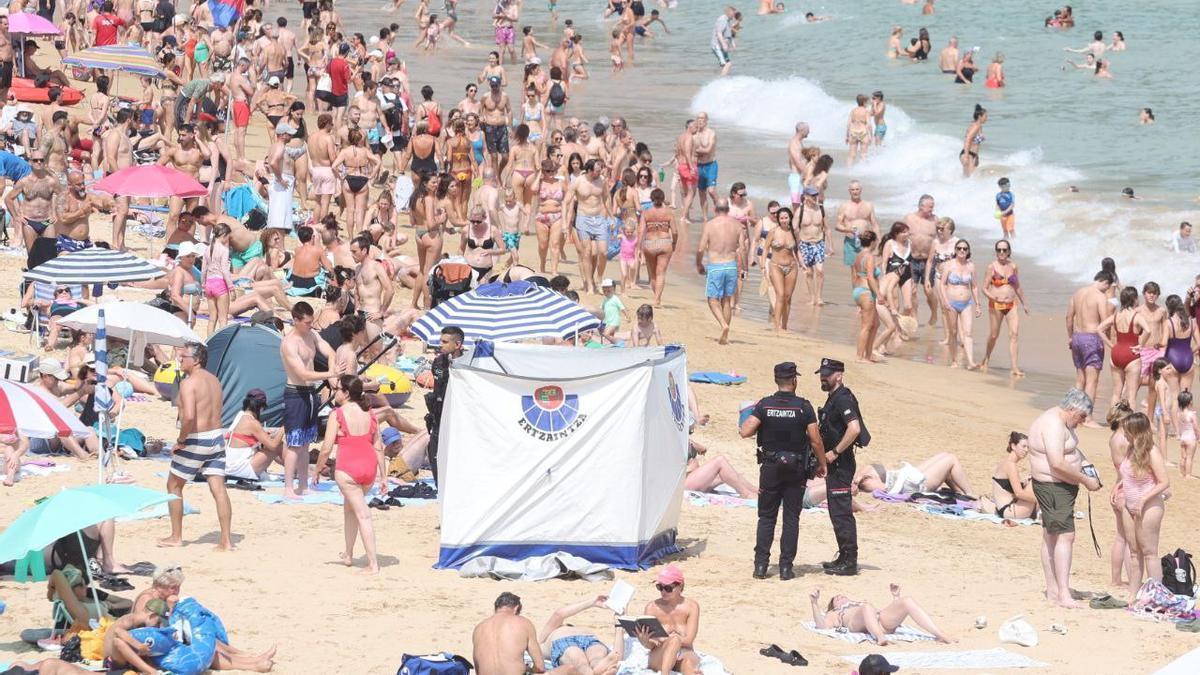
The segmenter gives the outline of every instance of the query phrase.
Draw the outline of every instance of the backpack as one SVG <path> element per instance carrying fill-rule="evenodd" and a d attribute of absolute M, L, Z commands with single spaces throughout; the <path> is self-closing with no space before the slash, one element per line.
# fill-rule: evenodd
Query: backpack
<path fill-rule="evenodd" d="M 473 665 L 466 659 L 460 656 L 446 652 L 428 655 L 403 655 L 401 664 L 396 675 L 468 675 L 473 669 Z"/>
<path fill-rule="evenodd" d="M 555 107 L 562 107 L 565 103 L 567 98 L 566 95 L 565 90 L 561 82 L 555 81 L 551 87 L 548 96 L 548 102 Z"/>
<path fill-rule="evenodd" d="M 1196 568 L 1192 560 L 1192 555 L 1182 549 L 1178 549 L 1172 554 L 1164 555 L 1161 560 L 1162 568 L 1162 585 L 1175 594 L 1192 596 L 1196 579 Z"/>

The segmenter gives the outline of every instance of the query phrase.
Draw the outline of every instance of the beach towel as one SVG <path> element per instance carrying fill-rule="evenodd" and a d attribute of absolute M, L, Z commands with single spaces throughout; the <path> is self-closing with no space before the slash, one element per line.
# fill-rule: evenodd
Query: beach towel
<path fill-rule="evenodd" d="M 714 493 L 694 491 L 689 490 L 684 493 L 689 503 L 694 506 L 706 506 L 710 505 L 739 507 L 737 506 L 757 507 L 757 500 L 749 499 L 745 499 L 735 496 Z"/>
<path fill-rule="evenodd" d="M 810 631 L 836 639 L 854 644 L 865 642 L 874 642 L 873 637 L 867 633 L 852 632 L 841 629 L 817 629 L 813 622 L 803 622 L 803 626 Z M 936 639 L 933 635 L 901 625 L 895 633 L 886 635 L 888 642 L 905 642 L 932 641 Z"/>
<path fill-rule="evenodd" d="M 310 487 L 299 500 L 284 502 L 281 491 L 277 493 L 256 492 L 255 496 L 260 501 L 267 504 L 323 504 L 342 505 L 344 501 L 341 493 L 333 481 L 320 483 L 316 488 Z M 436 500 L 399 498 L 398 501 L 405 506 L 436 504 Z M 368 500 L 379 495 L 377 487 L 373 487 L 366 495 Z"/>
<path fill-rule="evenodd" d="M 24 479 L 34 477 L 43 477 L 55 473 L 65 472 L 70 470 L 70 466 L 66 465 L 57 465 L 52 462 L 39 461 L 23 463 L 17 474 L 17 479 Z"/>
<path fill-rule="evenodd" d="M 992 514 L 988 514 L 969 509 L 965 509 L 960 506 L 942 506 L 922 504 L 916 505 L 917 509 L 931 515 L 958 520 L 969 520 L 990 522 L 1003 525 L 1005 521 L 1028 526 L 1035 525 L 1037 521 L 1030 519 L 1004 519 Z"/>
<path fill-rule="evenodd" d="M 724 373 L 708 371 L 693 372 L 689 376 L 689 381 L 693 382 L 723 385 L 732 385 L 741 384 L 747 381 L 746 376 L 735 376 Z"/>
<path fill-rule="evenodd" d="M 232 217 L 240 220 L 253 209 L 257 208 L 265 212 L 269 205 L 247 184 L 243 184 L 225 191 L 222 195 L 222 199 L 226 212 Z"/>
<path fill-rule="evenodd" d="M 652 670 L 647 667 L 649 652 L 636 639 L 626 636 L 624 652 L 627 656 L 619 665 L 618 675 L 656 675 L 658 671 Z M 697 651 L 700 658 L 700 672 L 704 675 L 729 675 L 722 662 L 714 656 Z"/>
<path fill-rule="evenodd" d="M 607 565 L 590 562 L 582 558 L 560 551 L 552 554 L 532 557 L 521 560 L 511 560 L 493 556 L 481 556 L 468 561 L 458 570 L 461 578 L 488 578 L 500 580 L 541 581 L 555 578 L 568 579 L 578 578 L 588 581 L 607 581 L 613 579 L 613 570 Z"/>
<path fill-rule="evenodd" d="M 130 515 L 116 518 L 117 522 L 129 522 L 143 520 L 162 518 L 169 515 L 167 503 L 162 503 Z M 192 515 L 201 513 L 199 509 L 188 502 L 184 501 L 184 515 Z"/>
<path fill-rule="evenodd" d="M 994 649 L 945 652 L 895 652 L 887 654 L 887 659 L 890 664 L 903 668 L 924 669 L 970 669 L 1047 667 L 1047 664 L 999 647 Z M 852 656 L 843 656 L 844 661 L 857 664 L 868 655 L 863 654 Z"/>

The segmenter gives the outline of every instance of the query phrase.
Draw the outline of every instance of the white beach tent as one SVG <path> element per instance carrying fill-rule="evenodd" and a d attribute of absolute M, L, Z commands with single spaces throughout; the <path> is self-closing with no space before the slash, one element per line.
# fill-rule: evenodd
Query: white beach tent
<path fill-rule="evenodd" d="M 472 353 L 453 362 L 439 438 L 438 462 L 442 516 L 439 568 L 457 568 L 471 558 L 487 555 L 515 561 L 562 551 L 595 562 L 625 569 L 645 568 L 659 558 L 678 551 L 675 541 L 687 461 L 686 355 L 681 347 L 600 349 L 480 342 Z"/>

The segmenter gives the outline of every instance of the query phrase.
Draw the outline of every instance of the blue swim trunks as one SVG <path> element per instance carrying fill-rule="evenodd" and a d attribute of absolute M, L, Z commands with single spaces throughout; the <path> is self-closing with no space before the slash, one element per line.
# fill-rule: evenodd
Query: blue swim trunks
<path fill-rule="evenodd" d="M 550 659 L 553 667 L 558 668 L 561 664 L 561 658 L 568 649 L 575 646 L 584 652 L 593 645 L 599 645 L 607 649 L 609 648 L 594 636 L 590 635 L 577 635 L 560 638 L 551 642 L 551 650 Z"/>
<path fill-rule="evenodd" d="M 734 296 L 736 291 L 738 272 L 736 262 L 724 262 L 720 263 L 711 263 L 706 266 L 706 297 L 712 299 L 720 299 Z"/>
<path fill-rule="evenodd" d="M 697 164 L 698 172 L 698 186 L 700 190 L 704 190 L 710 187 L 716 187 L 718 180 L 718 164 L 715 160 L 711 162 Z"/>
<path fill-rule="evenodd" d="M 609 224 L 610 218 L 603 215 L 596 215 L 578 214 L 575 223 L 577 232 L 581 241 L 601 241 L 607 244 L 609 237 Z"/>

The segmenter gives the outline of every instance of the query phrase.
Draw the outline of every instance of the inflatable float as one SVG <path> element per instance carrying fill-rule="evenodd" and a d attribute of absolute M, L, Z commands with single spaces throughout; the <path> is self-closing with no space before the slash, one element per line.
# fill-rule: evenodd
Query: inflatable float
<path fill-rule="evenodd" d="M 174 362 L 168 362 L 161 365 L 155 373 L 153 380 L 156 389 L 161 397 L 167 400 L 174 400 L 178 389 L 178 384 L 182 375 L 178 369 L 178 365 Z"/>
<path fill-rule="evenodd" d="M 37 103 L 44 104 L 50 102 L 49 92 L 51 88 L 57 88 L 61 90 L 57 101 L 62 105 L 74 105 L 83 100 L 84 94 L 79 90 L 71 87 L 36 87 L 33 79 L 14 77 L 9 90 L 10 94 L 19 102 Z"/>
<path fill-rule="evenodd" d="M 363 375 L 366 379 L 380 383 L 379 394 L 383 395 L 389 406 L 393 408 L 398 408 L 404 405 L 410 397 L 412 392 L 412 383 L 408 376 L 402 371 L 396 368 L 383 364 L 376 363 L 369 366 Z"/>
<path fill-rule="evenodd" d="M 177 675 L 198 675 L 208 670 L 216 653 L 218 641 L 228 644 L 228 636 L 222 623 L 217 616 L 202 606 L 193 598 L 185 598 L 176 605 L 169 620 L 169 627 L 157 628 L 139 628 L 129 631 L 134 638 L 151 646 L 150 660 L 159 669 Z"/>

